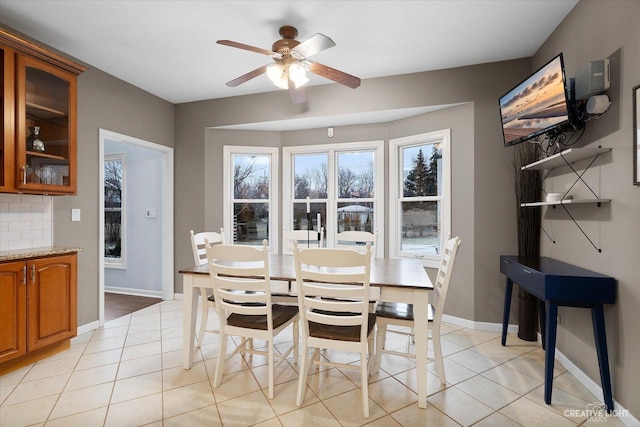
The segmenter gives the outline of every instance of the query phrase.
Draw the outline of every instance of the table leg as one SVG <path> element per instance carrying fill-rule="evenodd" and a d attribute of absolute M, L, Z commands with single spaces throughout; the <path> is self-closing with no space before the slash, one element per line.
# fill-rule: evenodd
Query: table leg
<path fill-rule="evenodd" d="M 512 296 L 513 283 L 511 279 L 507 278 L 506 280 L 505 293 L 504 307 L 503 314 L 502 337 L 502 346 L 506 346 L 506 341 L 508 325 L 509 321 L 511 300 Z"/>
<path fill-rule="evenodd" d="M 550 405 L 551 401 L 553 378 L 557 326 L 557 321 L 558 305 L 552 302 L 546 302 L 546 338 L 545 361 L 545 385 L 544 398 L 546 403 Z"/>
<path fill-rule="evenodd" d="M 197 311 L 198 295 L 193 294 L 198 290 L 194 286 L 194 275 L 190 274 L 183 274 L 183 294 L 184 298 L 183 305 L 183 369 L 190 369 L 192 366 L 193 355 L 194 349 L 195 327 L 197 315 Z"/>
<path fill-rule="evenodd" d="M 546 313 L 545 302 L 539 299 L 538 300 L 539 318 L 541 337 L 542 344 L 542 348 L 545 349 L 546 333 Z"/>
<path fill-rule="evenodd" d="M 417 290 L 414 293 L 414 299 L 413 303 L 414 311 L 415 342 L 417 381 L 418 393 L 418 408 L 427 408 L 427 377 L 428 349 L 427 345 L 428 329 L 428 315 L 427 311 L 428 303 L 428 292 Z"/>
<path fill-rule="evenodd" d="M 592 319 L 598 360 L 605 405 L 606 405 L 608 413 L 613 410 L 613 403 L 611 385 L 606 338 L 605 322 L 602 304 L 598 304 L 592 308 Z"/>

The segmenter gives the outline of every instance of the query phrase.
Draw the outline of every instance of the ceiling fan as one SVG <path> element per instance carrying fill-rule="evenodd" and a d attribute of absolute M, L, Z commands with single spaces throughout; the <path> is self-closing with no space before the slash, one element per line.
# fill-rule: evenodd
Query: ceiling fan
<path fill-rule="evenodd" d="M 217 43 L 223 45 L 251 51 L 272 57 L 274 63 L 262 66 L 226 83 L 230 87 L 234 87 L 246 82 L 264 73 L 279 87 L 289 90 L 293 103 L 301 103 L 306 101 L 303 85 L 309 80 L 306 76 L 307 71 L 352 88 L 357 88 L 360 84 L 360 78 L 308 59 L 312 55 L 335 46 L 332 39 L 320 33 L 316 34 L 301 42 L 296 40 L 298 33 L 297 29 L 291 26 L 284 26 L 278 31 L 282 38 L 274 43 L 271 51 L 230 40 L 218 40 Z"/>

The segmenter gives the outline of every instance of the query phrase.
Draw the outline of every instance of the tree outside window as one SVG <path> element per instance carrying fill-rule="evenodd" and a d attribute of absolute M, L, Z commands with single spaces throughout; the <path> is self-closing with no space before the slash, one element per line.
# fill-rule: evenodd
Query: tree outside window
<path fill-rule="evenodd" d="M 124 265 L 124 165 L 124 158 L 121 156 L 108 156 L 104 162 L 104 234 L 105 238 L 104 251 L 105 263 L 109 264 Z"/>

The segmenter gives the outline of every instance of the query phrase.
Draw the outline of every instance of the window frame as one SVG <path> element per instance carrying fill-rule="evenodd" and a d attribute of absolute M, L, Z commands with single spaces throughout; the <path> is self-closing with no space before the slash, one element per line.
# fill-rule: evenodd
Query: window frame
<path fill-rule="evenodd" d="M 390 191 L 389 204 L 389 256 L 395 258 L 413 258 L 420 259 L 424 267 L 438 268 L 442 254 L 431 255 L 427 254 L 415 254 L 401 251 L 402 225 L 402 202 L 417 199 L 412 197 L 404 197 L 403 189 L 404 179 L 402 164 L 401 150 L 406 147 L 437 143 L 441 143 L 442 165 L 442 194 L 434 196 L 421 196 L 418 200 L 427 201 L 440 201 L 442 205 L 440 216 L 440 248 L 443 248 L 444 241 L 451 231 L 451 196 L 452 192 L 451 183 L 451 129 L 445 129 L 392 139 L 389 140 L 389 186 Z"/>
<path fill-rule="evenodd" d="M 378 234 L 376 256 L 384 257 L 385 209 L 385 190 L 386 186 L 385 173 L 385 153 L 383 140 L 375 140 L 373 141 L 338 143 L 320 147 L 316 145 L 304 146 L 293 146 L 283 147 L 283 201 L 282 206 L 283 230 L 288 229 L 293 220 L 294 184 L 294 166 L 293 155 L 322 154 L 327 153 L 329 161 L 327 166 L 329 181 L 327 185 L 327 212 L 333 212 L 325 218 L 326 247 L 335 247 L 338 224 L 336 212 L 338 204 L 346 200 L 337 197 L 337 161 L 338 154 L 343 152 L 366 151 L 374 151 L 374 168 L 375 190 L 373 198 L 355 199 L 374 203 L 374 223 Z M 323 203 L 323 199 L 311 199 L 310 203 Z"/>
<path fill-rule="evenodd" d="M 122 184 L 121 205 L 120 209 L 121 215 L 121 225 L 120 230 L 121 247 L 120 258 L 106 257 L 103 252 L 104 266 L 105 268 L 116 269 L 126 269 L 126 225 L 127 223 L 126 218 L 127 214 L 126 203 L 126 162 L 124 153 L 114 153 L 110 154 L 105 154 L 103 161 L 103 171 L 105 162 L 121 161 L 122 165 Z M 107 209 L 103 199 L 103 214 L 106 219 L 106 211 L 114 211 L 118 209 Z M 103 181 L 104 179 L 104 172 L 103 174 Z M 102 184 L 104 187 L 104 180 Z"/>
<path fill-rule="evenodd" d="M 235 202 L 233 188 L 233 155 L 243 155 L 270 156 L 271 160 L 269 178 L 269 199 L 240 199 L 238 200 L 247 201 L 255 200 L 263 203 L 268 200 L 269 208 L 269 231 L 268 240 L 269 250 L 277 253 L 278 249 L 279 234 L 278 229 L 279 207 L 279 189 L 280 185 L 278 177 L 279 175 L 279 147 L 273 147 L 239 146 L 225 145 L 223 149 L 223 225 L 226 242 L 233 244 L 233 207 Z"/>

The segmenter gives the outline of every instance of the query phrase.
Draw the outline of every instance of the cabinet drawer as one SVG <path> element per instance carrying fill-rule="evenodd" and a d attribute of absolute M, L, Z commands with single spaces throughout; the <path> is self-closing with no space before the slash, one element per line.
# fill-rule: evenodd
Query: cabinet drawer
<path fill-rule="evenodd" d="M 500 266 L 500 270 L 502 274 L 503 274 L 513 281 L 517 283 L 518 281 L 518 276 L 520 271 L 522 267 L 518 264 L 504 257 L 501 257 Z"/>
<path fill-rule="evenodd" d="M 517 283 L 534 295 L 540 299 L 545 299 L 545 275 L 529 267 L 519 266 L 518 281 Z"/>

